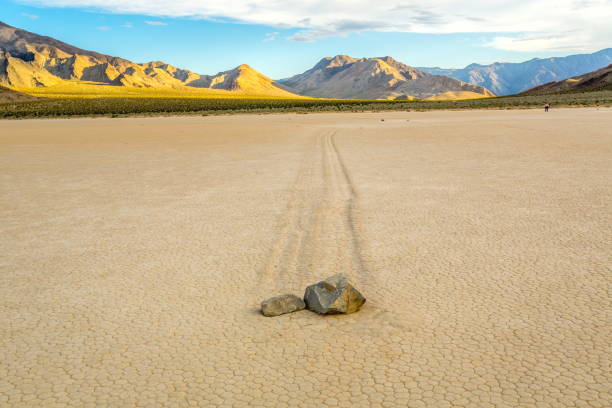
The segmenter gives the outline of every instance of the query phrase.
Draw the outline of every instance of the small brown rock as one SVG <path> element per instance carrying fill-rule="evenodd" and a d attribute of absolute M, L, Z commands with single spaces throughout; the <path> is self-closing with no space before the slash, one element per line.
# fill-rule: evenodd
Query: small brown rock
<path fill-rule="evenodd" d="M 265 316 L 272 317 L 305 309 L 305 304 L 302 299 L 292 294 L 283 294 L 285 295 L 276 296 L 261 302 L 261 313 Z"/>

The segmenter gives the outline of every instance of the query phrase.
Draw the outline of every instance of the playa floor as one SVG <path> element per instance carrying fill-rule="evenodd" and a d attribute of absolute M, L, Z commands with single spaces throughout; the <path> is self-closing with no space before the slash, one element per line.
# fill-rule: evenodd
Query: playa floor
<path fill-rule="evenodd" d="M 312 114 L 246 116 L 0 121 L 0 407 L 606 407 L 611 401 L 610 341 L 612 264 L 612 109 L 579 109 L 439 112 Z M 259 315 L 259 301 L 284 292 L 302 295 L 306 285 L 340 272 L 347 274 L 368 299 L 360 313 L 326 317 L 303 311 L 274 318 Z"/>

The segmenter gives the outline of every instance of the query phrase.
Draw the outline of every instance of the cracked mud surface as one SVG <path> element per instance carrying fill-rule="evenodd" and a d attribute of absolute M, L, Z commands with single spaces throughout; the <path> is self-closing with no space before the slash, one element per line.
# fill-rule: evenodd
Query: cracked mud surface
<path fill-rule="evenodd" d="M 509 111 L 243 116 L 195 118 L 87 119 L 0 122 L 0 407 L 608 407 L 611 400 L 611 316 L 612 110 L 574 109 L 551 111 Z M 323 317 L 304 311 L 269 319 L 258 314 L 259 301 L 287 291 L 301 296 L 306 285 L 339 272 L 347 273 L 369 301 L 354 315 Z"/>

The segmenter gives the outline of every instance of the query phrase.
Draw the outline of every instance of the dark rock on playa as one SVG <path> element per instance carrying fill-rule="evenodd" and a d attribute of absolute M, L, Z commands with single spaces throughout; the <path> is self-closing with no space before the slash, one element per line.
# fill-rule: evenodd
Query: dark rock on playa
<path fill-rule="evenodd" d="M 305 304 L 303 300 L 292 294 L 283 294 L 285 295 L 276 296 L 261 302 L 261 313 L 265 316 L 271 317 L 302 310 L 305 308 Z"/>
<path fill-rule="evenodd" d="M 350 283 L 345 275 L 341 274 L 337 274 L 317 283 L 307 287 L 304 296 L 304 300 L 308 309 L 320 314 L 347 314 L 355 312 L 359 310 L 366 300 L 364 296 Z"/>

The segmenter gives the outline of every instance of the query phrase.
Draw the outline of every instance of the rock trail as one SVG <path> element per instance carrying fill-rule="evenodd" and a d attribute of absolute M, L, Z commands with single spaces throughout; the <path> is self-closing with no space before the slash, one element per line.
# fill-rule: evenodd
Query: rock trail
<path fill-rule="evenodd" d="M 359 239 L 356 229 L 355 210 L 357 195 L 348 170 L 343 162 L 335 141 L 336 130 L 326 130 L 313 136 L 308 149 L 304 152 L 303 161 L 293 184 L 291 196 L 286 209 L 281 218 L 278 237 L 272 248 L 266 265 L 260 275 L 260 284 L 266 287 L 280 290 L 290 289 L 300 293 L 308 283 L 312 283 L 334 273 L 344 273 L 358 284 L 364 284 L 367 279 L 367 272 L 362 259 Z"/>

